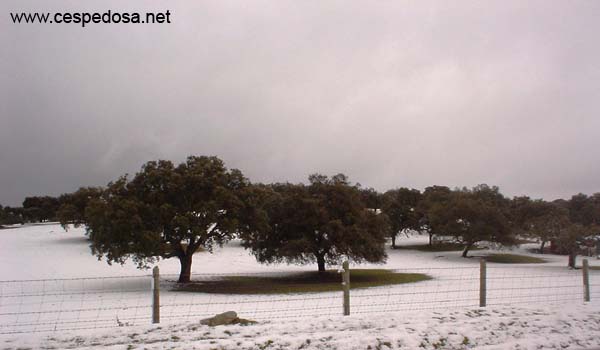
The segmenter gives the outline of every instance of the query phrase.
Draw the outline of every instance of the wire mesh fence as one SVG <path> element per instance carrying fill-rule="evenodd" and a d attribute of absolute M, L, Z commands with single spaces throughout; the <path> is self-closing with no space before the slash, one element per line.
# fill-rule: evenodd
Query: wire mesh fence
<path fill-rule="evenodd" d="M 488 305 L 509 305 L 532 304 L 542 304 L 566 302 L 583 302 L 584 289 L 582 279 L 582 270 L 568 270 L 564 268 L 558 268 L 550 269 L 546 273 L 543 269 L 526 267 L 517 268 L 503 267 L 488 267 L 488 276 L 487 280 L 488 290 Z"/>
<path fill-rule="evenodd" d="M 479 269 L 475 267 L 464 267 L 460 268 L 420 268 L 397 270 L 395 272 L 424 274 L 432 278 L 422 282 L 365 289 L 352 291 L 351 296 L 351 314 L 360 314 L 423 310 L 434 309 L 471 307 L 478 306 Z"/>
<path fill-rule="evenodd" d="M 152 276 L 123 276 L 87 278 L 0 281 L 0 334 L 7 334 L 91 329 L 148 324 L 152 323 L 153 295 Z M 338 290 L 309 293 L 248 294 L 242 289 L 235 290 L 240 277 L 254 279 L 260 284 L 263 278 L 275 279 L 295 274 L 289 272 L 234 274 L 203 274 L 194 276 L 194 284 L 198 286 L 216 285 L 226 280 L 228 292 L 217 289 L 195 291 L 181 288 L 176 275 L 162 275 L 160 279 L 160 323 L 202 319 L 233 309 L 241 317 L 258 321 L 296 318 L 342 315 L 343 305 L 341 282 Z M 359 289 L 352 288 L 350 295 L 351 315 L 449 308 L 468 308 L 479 307 L 481 302 L 481 271 L 479 266 L 467 267 L 398 269 L 394 272 L 427 275 L 429 279 L 418 282 Z M 515 267 L 487 266 L 485 300 L 488 306 L 529 304 L 538 305 L 553 303 L 583 303 L 584 289 L 581 270 L 570 270 L 560 267 Z M 592 300 L 600 298 L 600 271 L 589 271 L 590 296 Z"/>
<path fill-rule="evenodd" d="M 161 296 L 161 321 L 182 320 L 194 319 L 213 316 L 218 313 L 234 310 L 242 317 L 260 321 L 265 320 L 315 316 L 332 316 L 340 314 L 340 292 L 267 294 L 255 294 L 256 290 L 249 294 L 244 294 L 248 291 L 235 283 L 238 278 L 254 280 L 258 283 L 264 283 L 264 279 L 270 280 L 302 274 L 303 273 L 286 272 L 232 274 L 213 274 L 195 275 L 194 280 L 195 284 L 203 285 L 226 282 L 228 293 L 224 293 L 218 289 L 212 289 L 209 293 L 182 291 L 176 282 L 176 275 L 165 275 L 161 281 L 161 290 L 170 291 Z"/>
<path fill-rule="evenodd" d="M 147 310 L 151 307 L 148 296 L 150 281 L 148 277 L 132 276 L 121 277 L 105 277 L 60 279 L 21 280 L 0 281 L 0 334 L 105 328 L 123 325 L 133 325 L 143 323 L 149 323 L 150 315 Z"/>

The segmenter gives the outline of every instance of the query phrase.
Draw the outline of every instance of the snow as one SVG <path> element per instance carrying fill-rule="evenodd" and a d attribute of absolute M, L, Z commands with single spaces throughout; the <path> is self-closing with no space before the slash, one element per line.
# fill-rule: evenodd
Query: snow
<path fill-rule="evenodd" d="M 505 265 L 488 263 L 487 307 L 479 308 L 479 259 L 462 259 L 459 252 L 422 252 L 390 249 L 387 263 L 376 267 L 428 274 L 432 280 L 409 284 L 351 291 L 351 316 L 343 317 L 341 293 L 254 296 L 174 292 L 170 290 L 179 268 L 177 260 L 161 261 L 161 325 L 150 325 L 151 279 L 147 270 L 139 270 L 131 263 L 110 266 L 92 256 L 82 229 L 72 229 L 66 232 L 57 224 L 24 226 L 0 231 L 0 334 L 0 349 L 33 348 L 137 348 L 258 349 L 263 348 L 344 349 L 412 348 L 490 349 L 585 348 L 600 345 L 600 271 L 590 271 L 592 302 L 584 303 L 581 270 L 568 270 L 566 256 L 543 255 L 546 264 Z M 211 279 L 216 274 L 271 274 L 313 270 L 315 266 L 261 265 L 235 241 L 212 253 L 195 254 L 193 265 L 193 279 Z M 198 319 L 233 309 L 242 317 L 259 321 L 258 325 L 209 327 L 199 325 Z M 426 243 L 427 237 L 417 236 L 399 239 L 400 244 Z M 524 250 L 536 244 L 510 252 L 540 257 Z M 485 255 L 490 251 L 473 251 L 472 255 Z M 600 265 L 596 259 L 590 259 L 590 265 Z"/>
<path fill-rule="evenodd" d="M 600 320 L 598 304 L 563 306 L 554 308 L 514 307 L 469 308 L 471 309 L 398 313 L 383 315 L 318 318 L 284 321 L 269 321 L 257 325 L 243 326 L 238 325 L 210 327 L 200 325 L 198 321 L 156 326 L 119 327 L 107 330 L 81 332 L 77 334 L 61 333 L 45 336 L 36 335 L 4 341 L 2 345 L 6 349 L 24 348 L 137 349 L 367 349 L 578 349 L 600 346 Z"/>

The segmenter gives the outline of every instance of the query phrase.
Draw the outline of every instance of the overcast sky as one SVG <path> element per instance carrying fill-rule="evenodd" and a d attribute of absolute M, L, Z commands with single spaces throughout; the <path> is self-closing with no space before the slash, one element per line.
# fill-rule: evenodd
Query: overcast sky
<path fill-rule="evenodd" d="M 25 196 L 71 192 L 82 186 L 104 185 L 124 173 L 134 173 L 149 159 L 170 159 L 179 163 L 188 155 L 215 155 L 256 182 L 305 181 L 309 173 L 346 173 L 352 181 L 381 190 L 403 186 L 421 189 L 429 185 L 472 186 L 481 183 L 497 185 L 509 196 L 525 194 L 550 199 L 600 191 L 600 1 L 319 1 L 94 1 L 1 0 L 0 7 L 0 204 L 19 205 Z M 75 24 L 12 24 L 9 12 L 102 11 L 171 11 L 172 24 L 153 25 L 93 24 L 83 28 Z"/>

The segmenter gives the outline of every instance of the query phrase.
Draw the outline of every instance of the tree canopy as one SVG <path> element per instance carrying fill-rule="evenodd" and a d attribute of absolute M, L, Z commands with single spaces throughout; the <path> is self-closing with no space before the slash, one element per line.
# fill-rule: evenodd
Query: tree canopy
<path fill-rule="evenodd" d="M 525 197 L 521 197 L 513 199 L 514 204 L 513 215 L 515 219 L 515 227 L 518 232 L 530 237 L 540 240 L 540 253 L 544 254 L 544 247 L 547 242 L 558 238 L 571 223 L 569 219 L 569 213 L 567 209 L 555 203 L 549 202 L 542 200 L 531 200 Z"/>
<path fill-rule="evenodd" d="M 172 162 L 163 160 L 147 162 L 131 180 L 124 176 L 109 184 L 99 198 L 90 200 L 85 211 L 85 219 L 93 253 L 100 258 L 104 257 L 109 263 L 123 263 L 130 258 L 141 267 L 146 267 L 158 259 L 175 257 L 179 259 L 181 268 L 179 282 L 190 282 L 193 254 L 200 248 L 210 251 L 216 246 L 221 245 L 232 237 L 240 225 L 238 220 L 240 211 L 244 206 L 239 196 L 250 184 L 239 170 L 228 170 L 220 159 L 213 157 L 189 157 L 187 161 L 175 167 Z"/>
<path fill-rule="evenodd" d="M 179 282 L 190 281 L 193 254 L 201 248 L 209 251 L 235 237 L 241 237 L 244 247 L 251 250 L 259 262 L 316 263 L 319 271 L 324 271 L 326 264 L 336 264 L 345 258 L 358 262 L 383 262 L 386 258 L 384 243 L 389 236 L 395 248 L 397 234 L 411 229 L 428 233 L 430 246 L 435 236 L 449 236 L 464 245 L 463 256 L 478 242 L 485 241 L 511 245 L 518 235 L 536 238 L 540 241 L 540 252 L 548 241 L 557 242 L 570 256 L 568 265 L 575 266 L 575 257 L 582 243 L 588 244 L 600 234 L 600 192 L 592 195 L 578 194 L 567 200 L 561 199 L 550 202 L 521 196 L 509 200 L 500 193 L 498 187 L 485 185 L 453 190 L 445 186 L 431 186 L 422 191 L 406 188 L 396 188 L 382 194 L 373 189 L 351 184 L 343 173 L 330 177 L 319 174 L 310 175 L 308 185 L 284 183 L 252 185 L 237 169 L 230 170 L 216 157 L 192 156 L 177 166 L 168 160 L 149 161 L 132 177 L 125 175 L 103 187 L 85 187 L 59 197 L 39 196 L 25 198 L 22 208 L 0 207 L 0 225 L 53 220 L 58 218 L 64 228 L 84 225 L 89 236 L 93 254 L 109 263 L 123 263 L 130 259 L 143 268 L 162 258 L 178 258 L 181 266 Z"/>
<path fill-rule="evenodd" d="M 82 187 L 75 192 L 61 195 L 59 198 L 61 204 L 57 211 L 56 215 L 59 221 L 65 230 L 68 230 L 69 225 L 73 225 L 75 227 L 84 226 L 87 221 L 85 215 L 85 211 L 90 201 L 99 198 L 102 194 L 103 189 L 99 187 Z"/>
<path fill-rule="evenodd" d="M 0 225 L 5 225 L 24 224 L 24 219 L 22 213 L 23 212 L 22 208 L 4 207 L 0 205 Z"/>
<path fill-rule="evenodd" d="M 434 235 L 444 235 L 446 234 L 441 225 L 432 225 L 432 220 L 444 214 L 452 195 L 452 191 L 448 186 L 429 186 L 424 190 L 416 208 L 418 219 L 419 217 L 418 229 L 427 233 L 429 237 L 429 243 L 431 246 Z"/>
<path fill-rule="evenodd" d="M 56 212 L 60 204 L 59 199 L 54 197 L 48 196 L 35 196 L 31 197 L 26 197 L 23 202 L 23 214 L 26 221 L 33 222 L 40 222 L 54 220 L 56 219 Z"/>
<path fill-rule="evenodd" d="M 429 224 L 435 232 L 442 232 L 447 235 L 453 236 L 456 240 L 464 245 L 462 257 L 467 257 L 469 249 L 476 243 L 482 241 L 496 242 L 503 244 L 510 244 L 514 243 L 514 237 L 510 229 L 507 213 L 508 203 L 496 187 L 490 187 L 486 185 L 479 185 L 470 190 L 466 189 L 451 192 L 449 200 L 439 202 L 429 214 Z"/>
<path fill-rule="evenodd" d="M 402 188 L 387 191 L 383 195 L 383 211 L 389 219 L 390 227 L 390 234 L 392 241 L 392 248 L 396 248 L 396 236 L 401 233 L 407 230 L 419 230 L 421 222 L 421 213 L 417 212 L 417 207 L 422 197 L 420 191 L 414 189 Z"/>
<path fill-rule="evenodd" d="M 566 207 L 569 211 L 569 216 L 571 221 L 585 226 L 596 225 L 596 226 L 600 225 L 600 192 L 590 196 L 580 193 L 579 194 L 572 196 L 570 200 L 566 203 Z"/>
<path fill-rule="evenodd" d="M 569 222 L 569 224 L 562 229 L 560 233 L 556 238 L 556 241 L 568 255 L 568 267 L 572 268 L 576 268 L 576 257 L 581 245 L 585 239 L 591 236 L 596 235 L 600 232 L 598 226 L 594 225 L 585 225 L 578 223 Z"/>
<path fill-rule="evenodd" d="M 263 208 L 267 214 L 268 224 L 264 229 L 247 231 L 243 234 L 244 246 L 251 249 L 259 262 L 317 263 L 319 272 L 324 272 L 327 264 L 338 264 L 341 260 L 346 258 L 355 262 L 369 262 L 376 263 L 385 261 L 386 257 L 384 246 L 388 228 L 385 216 L 367 208 L 361 199 L 361 194 L 357 186 L 350 185 L 345 175 L 339 174 L 330 178 L 319 174 L 309 176 L 310 184 L 276 184 L 269 186 L 270 193 L 264 197 Z"/>

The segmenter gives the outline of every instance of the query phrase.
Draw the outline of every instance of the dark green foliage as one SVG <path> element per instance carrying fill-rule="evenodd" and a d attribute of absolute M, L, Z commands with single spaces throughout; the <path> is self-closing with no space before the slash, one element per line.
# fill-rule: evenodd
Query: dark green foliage
<path fill-rule="evenodd" d="M 384 204 L 384 199 L 383 195 L 372 188 L 363 189 L 359 188 L 360 193 L 360 197 L 362 201 L 366 207 L 373 210 L 377 212 L 383 208 Z"/>
<path fill-rule="evenodd" d="M 93 252 L 99 259 L 103 257 L 109 262 L 124 263 L 129 257 L 141 267 L 145 267 L 159 258 L 178 257 L 181 267 L 179 282 L 190 282 L 192 256 L 200 247 L 211 252 L 214 246 L 221 245 L 232 237 L 241 225 L 238 219 L 244 206 L 239 195 L 250 185 L 239 170 L 227 170 L 221 160 L 215 157 L 189 157 L 186 162 L 175 167 L 170 161 L 152 161 L 145 164 L 140 171 L 130 180 L 125 176 L 110 184 L 99 198 L 90 200 L 85 211 L 85 217 Z"/>
<path fill-rule="evenodd" d="M 83 187 L 73 193 L 64 194 L 59 197 L 59 200 L 61 204 L 57 212 L 57 218 L 66 231 L 71 223 L 75 228 L 84 225 L 87 221 L 85 217 L 85 211 L 89 202 L 94 199 L 98 199 L 102 193 L 102 188 L 94 187 Z"/>
<path fill-rule="evenodd" d="M 23 208 L 3 207 L 0 204 L 0 225 L 9 225 L 22 224 L 24 223 L 23 212 Z"/>
<path fill-rule="evenodd" d="M 38 222 L 51 221 L 56 219 L 56 213 L 60 205 L 58 198 L 47 196 L 40 197 L 36 196 L 34 197 L 26 197 L 23 203 L 23 211 L 24 219 L 29 222 Z"/>
<path fill-rule="evenodd" d="M 581 245 L 587 240 L 595 239 L 600 233 L 600 192 L 590 196 L 581 193 L 573 196 L 569 201 L 561 201 L 556 203 L 569 211 L 567 212 L 571 223 L 564 229 L 561 232 L 556 239 L 556 242 L 560 247 L 564 251 L 569 255 L 568 266 L 572 268 L 576 267 L 576 257 Z"/>
<path fill-rule="evenodd" d="M 471 190 L 463 189 L 451 192 L 449 199 L 435 204 L 429 214 L 429 224 L 434 232 L 453 236 L 456 240 L 464 245 L 463 257 L 467 257 L 469 249 L 476 243 L 482 241 L 496 242 L 502 244 L 514 244 L 514 237 L 511 232 L 507 215 L 509 206 L 507 201 L 500 193 L 497 187 L 490 187 L 486 185 L 478 185 Z"/>
<path fill-rule="evenodd" d="M 421 199 L 421 194 L 418 190 L 405 188 L 400 188 L 385 192 L 383 196 L 383 211 L 389 219 L 390 227 L 390 233 L 392 240 L 392 248 L 396 248 L 395 241 L 398 234 L 408 230 L 420 230 L 422 214 L 416 209 Z"/>
<path fill-rule="evenodd" d="M 562 250 L 566 251 L 569 257 L 568 262 L 568 267 L 572 268 L 576 268 L 576 257 L 579 251 L 582 241 L 591 236 L 596 235 L 600 232 L 600 227 L 593 225 L 584 225 L 577 223 L 572 223 L 565 227 L 561 232 L 556 239 L 556 243 L 560 246 Z"/>
<path fill-rule="evenodd" d="M 578 223 L 585 226 L 594 225 L 600 225 L 600 192 L 590 196 L 581 193 L 576 195 L 575 195 L 568 201 L 567 206 L 569 213 L 570 220 L 574 223 Z"/>
<path fill-rule="evenodd" d="M 573 267 L 580 244 L 589 244 L 600 232 L 600 192 L 593 195 L 578 194 L 567 200 L 546 201 L 520 197 L 508 201 L 497 188 L 485 185 L 453 190 L 444 186 L 428 186 L 423 193 L 413 189 L 397 188 L 382 194 L 371 188 L 363 189 L 358 185 L 351 185 L 343 173 L 332 177 L 316 174 L 309 176 L 310 185 L 291 184 L 251 185 L 239 170 L 227 170 L 222 161 L 215 157 L 191 157 L 177 167 L 170 161 L 147 162 L 133 178 L 124 176 L 103 188 L 81 188 L 76 192 L 56 198 L 48 196 L 25 198 L 22 208 L 0 207 L 0 225 L 59 220 L 64 227 L 85 225 L 92 242 L 92 251 L 100 259 L 121 264 L 130 258 L 141 267 L 146 267 L 160 258 L 178 257 L 181 265 L 180 282 L 190 281 L 192 255 L 200 249 L 210 250 L 237 235 L 243 238 L 244 247 L 251 249 L 259 262 L 317 263 L 319 271 L 323 272 L 327 263 L 336 264 L 347 258 L 356 262 L 383 262 L 386 258 L 383 242 L 390 236 L 394 248 L 397 234 L 409 230 L 428 232 L 430 246 L 434 236 L 451 236 L 454 244 L 462 244 L 464 257 L 477 242 L 486 241 L 509 245 L 516 243 L 515 234 L 541 240 L 540 251 L 550 239 L 570 255 L 569 265 Z M 434 252 L 449 246 L 429 247 Z"/>
<path fill-rule="evenodd" d="M 441 215 L 440 211 L 444 211 L 448 204 L 452 195 L 452 191 L 447 186 L 430 186 L 425 189 L 419 201 L 416 209 L 419 220 L 419 230 L 428 234 L 429 238 L 429 244 L 431 245 L 433 241 L 433 237 L 436 235 L 444 235 L 446 232 L 436 230 L 439 226 L 431 226 L 431 218 Z"/>
<path fill-rule="evenodd" d="M 516 233 L 522 234 L 526 232 L 528 227 L 528 222 L 533 213 L 532 208 L 532 203 L 534 202 L 530 197 L 526 196 L 522 196 L 518 197 L 515 197 L 509 201 L 509 215 L 512 228 Z"/>
<path fill-rule="evenodd" d="M 383 262 L 386 258 L 384 244 L 388 229 L 386 217 L 367 208 L 362 201 L 358 187 L 350 185 L 344 175 L 336 175 L 330 179 L 322 175 L 316 174 L 309 177 L 310 185 L 277 184 L 270 186 L 270 193 L 264 195 L 262 207 L 268 216 L 268 225 L 262 229 L 249 230 L 243 232 L 244 246 L 251 249 L 259 262 L 268 263 L 285 261 L 289 263 L 318 263 L 318 271 L 325 272 L 325 263 L 338 264 L 344 257 L 356 262 Z"/>
<path fill-rule="evenodd" d="M 568 266 L 575 269 L 576 257 L 582 244 L 587 240 L 593 240 L 600 232 L 600 193 L 589 196 L 581 194 L 574 195 L 569 201 L 561 199 L 551 202 L 540 200 L 533 201 L 525 197 L 513 198 L 513 215 L 522 233 L 536 238 L 541 241 L 540 251 L 543 252 L 544 244 L 551 240 L 558 251 L 569 255 Z"/>
<path fill-rule="evenodd" d="M 547 242 L 558 238 L 561 234 L 570 224 L 569 217 L 569 213 L 567 209 L 554 203 L 541 200 L 531 200 L 525 197 L 513 198 L 513 209 L 514 227 L 519 230 L 518 232 L 526 236 L 536 238 L 541 242 L 540 249 L 540 253 L 544 253 L 544 247 Z"/>

